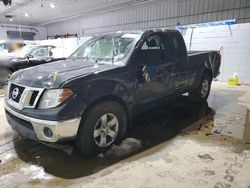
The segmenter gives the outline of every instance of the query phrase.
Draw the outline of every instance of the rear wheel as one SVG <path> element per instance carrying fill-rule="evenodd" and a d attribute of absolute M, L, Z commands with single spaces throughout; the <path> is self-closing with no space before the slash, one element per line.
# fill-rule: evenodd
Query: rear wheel
<path fill-rule="evenodd" d="M 96 155 L 100 153 L 105 152 L 112 147 L 113 144 L 120 142 L 124 138 L 127 128 L 127 115 L 123 107 L 118 103 L 111 101 L 106 101 L 108 102 L 103 102 L 96 105 L 91 108 L 85 117 L 85 120 L 81 124 L 78 132 L 77 141 L 77 146 L 81 153 L 85 155 L 91 156 Z"/>
<path fill-rule="evenodd" d="M 194 90 L 190 92 L 189 91 L 189 96 L 192 100 L 200 102 L 206 101 L 209 95 L 211 87 L 212 79 L 210 75 L 206 72 L 205 72 L 202 77 L 201 81 L 198 87 Z"/>

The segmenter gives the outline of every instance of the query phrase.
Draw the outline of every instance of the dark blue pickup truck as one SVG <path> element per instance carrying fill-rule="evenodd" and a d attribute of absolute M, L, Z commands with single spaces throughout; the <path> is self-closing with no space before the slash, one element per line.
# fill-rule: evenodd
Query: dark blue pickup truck
<path fill-rule="evenodd" d="M 117 143 L 123 139 L 127 131 L 132 125 L 132 117 L 137 114 L 161 104 L 163 99 L 165 100 L 186 93 L 195 101 L 205 101 L 208 97 L 212 80 L 218 76 L 221 61 L 221 57 L 218 51 L 187 52 L 182 35 L 176 30 L 163 30 L 150 30 L 142 32 L 120 32 L 96 36 L 77 49 L 67 60 L 18 71 L 12 75 L 6 92 L 5 105 L 7 119 L 14 130 L 27 137 L 45 143 L 53 143 L 68 140 L 75 140 L 78 148 L 84 155 L 94 155 L 107 150 L 115 143 Z"/>

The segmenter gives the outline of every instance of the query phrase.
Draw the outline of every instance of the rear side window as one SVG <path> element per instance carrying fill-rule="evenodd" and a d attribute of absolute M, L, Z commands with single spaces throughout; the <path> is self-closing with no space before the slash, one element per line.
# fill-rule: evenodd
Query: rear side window
<path fill-rule="evenodd" d="M 180 50 L 179 44 L 176 36 L 175 38 L 174 36 L 173 41 L 173 42 L 175 50 Z"/>
<path fill-rule="evenodd" d="M 186 47 L 183 39 L 180 34 L 176 33 L 170 33 L 167 35 L 169 35 L 171 43 L 172 49 L 172 55 L 175 57 L 173 58 L 179 59 L 187 56 Z"/>

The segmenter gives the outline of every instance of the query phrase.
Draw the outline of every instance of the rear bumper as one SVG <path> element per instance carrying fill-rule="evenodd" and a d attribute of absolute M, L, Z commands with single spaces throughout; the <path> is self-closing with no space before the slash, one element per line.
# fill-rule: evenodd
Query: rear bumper
<path fill-rule="evenodd" d="M 77 134 L 77 133 L 81 119 L 80 117 L 68 120 L 62 121 L 50 121 L 32 118 L 21 114 L 15 111 L 5 104 L 6 116 L 7 119 L 13 130 L 17 131 L 18 132 L 22 135 L 31 139 L 45 142 L 54 143 L 61 140 L 65 140 L 74 138 Z M 52 133 L 52 136 L 46 136 L 45 129 L 47 129 L 49 128 Z"/>

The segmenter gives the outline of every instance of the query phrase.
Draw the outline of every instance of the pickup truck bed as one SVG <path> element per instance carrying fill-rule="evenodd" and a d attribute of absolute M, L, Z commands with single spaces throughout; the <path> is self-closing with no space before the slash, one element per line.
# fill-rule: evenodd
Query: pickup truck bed
<path fill-rule="evenodd" d="M 220 74 L 219 70 L 221 63 L 220 52 L 218 51 L 190 51 L 186 52 L 188 53 L 189 62 L 197 65 L 195 67 L 196 69 L 199 65 L 198 64 L 202 62 L 203 63 L 205 59 L 206 62 L 210 62 L 211 66 L 211 70 L 213 73 L 213 78 L 215 78 Z"/>

